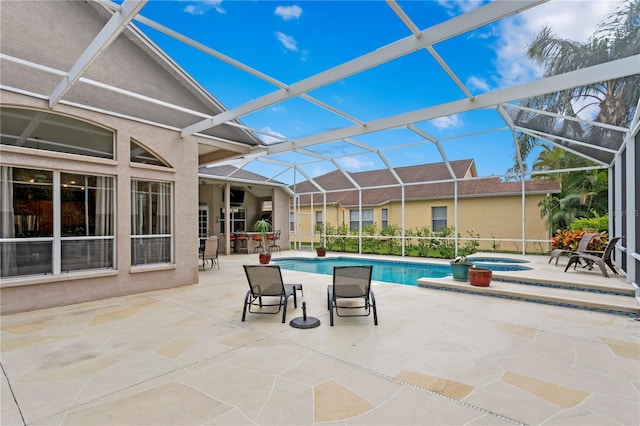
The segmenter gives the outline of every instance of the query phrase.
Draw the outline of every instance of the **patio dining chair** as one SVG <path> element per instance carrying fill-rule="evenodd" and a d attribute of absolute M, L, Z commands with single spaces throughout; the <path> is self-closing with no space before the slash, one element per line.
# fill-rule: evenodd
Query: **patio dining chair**
<path fill-rule="evenodd" d="M 275 250 L 280 251 L 280 247 L 281 246 L 277 245 L 277 241 L 280 239 L 281 231 L 282 230 L 275 230 L 275 231 L 267 236 L 267 239 L 271 241 L 273 243 L 267 247 L 270 252 L 277 251 Z"/>
<path fill-rule="evenodd" d="M 609 277 L 606 267 L 607 266 L 617 275 L 618 273 L 613 264 L 611 258 L 611 256 L 616 244 L 623 237 L 615 237 L 610 239 L 601 256 L 584 253 L 578 253 L 571 256 L 565 269 L 565 273 L 573 263 L 575 271 L 576 266 L 581 260 L 586 262 L 585 267 L 592 269 L 594 265 L 598 266 L 605 277 Z"/>
<path fill-rule="evenodd" d="M 215 266 L 220 269 L 218 257 L 219 245 L 219 240 L 217 236 L 213 236 L 205 239 L 204 242 L 204 246 L 200 253 L 204 271 L 207 261 L 211 261 L 211 269 Z"/>
<path fill-rule="evenodd" d="M 570 256 L 581 253 L 586 253 L 588 246 L 590 242 L 594 237 L 600 235 L 597 233 L 586 233 L 583 234 L 575 251 L 563 249 L 555 249 L 551 252 L 551 256 L 548 262 L 549 264 L 555 257 L 555 265 L 557 267 L 560 256 L 565 255 Z"/>
<path fill-rule="evenodd" d="M 245 321 L 247 309 L 250 313 L 269 314 L 276 314 L 283 310 L 282 323 L 286 321 L 287 305 L 287 299 L 293 295 L 294 307 L 297 308 L 297 301 L 296 290 L 302 291 L 302 284 L 284 284 L 279 265 L 243 265 L 250 289 L 246 294 L 243 308 L 242 321 Z M 271 310 L 263 311 L 262 307 L 274 307 L 278 307 L 277 311 Z M 269 298 L 271 303 L 264 303 L 263 298 Z M 252 310 L 252 306 L 260 308 Z"/>
<path fill-rule="evenodd" d="M 378 325 L 377 310 L 374 293 L 371 288 L 372 265 L 363 265 L 361 266 L 334 266 L 333 275 L 333 284 L 327 287 L 327 306 L 330 313 L 330 325 L 334 326 L 334 308 L 337 316 L 343 317 L 356 316 L 369 316 L 373 310 L 374 325 Z M 346 310 L 349 309 L 359 309 L 361 313 L 349 314 L 341 314 L 339 310 Z M 362 299 L 362 303 L 358 304 L 353 304 L 353 299 Z"/>

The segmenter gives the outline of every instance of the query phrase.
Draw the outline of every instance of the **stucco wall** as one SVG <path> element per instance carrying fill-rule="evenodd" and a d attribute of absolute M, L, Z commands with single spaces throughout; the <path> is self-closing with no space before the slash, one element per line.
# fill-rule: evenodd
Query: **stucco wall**
<path fill-rule="evenodd" d="M 2 164 L 30 168 L 110 175 L 116 177 L 116 264 L 114 270 L 69 273 L 56 276 L 37 276 L 3 279 L 0 285 L 0 310 L 2 314 L 36 309 L 196 283 L 198 278 L 197 227 L 198 188 L 197 173 L 197 144 L 193 138 L 181 139 L 179 132 L 166 130 L 144 124 L 104 115 L 59 104 L 54 111 L 90 121 L 115 130 L 117 139 L 116 148 L 117 160 L 107 160 L 15 147 L 1 146 Z M 172 182 L 174 193 L 173 209 L 174 227 L 174 264 L 161 266 L 131 267 L 130 237 L 131 233 L 131 177 Z M 130 138 L 135 138 L 171 164 L 171 170 L 152 166 L 130 164 Z M 4 91 L 0 94 L 4 105 L 29 106 L 47 110 L 47 102 Z"/>
<path fill-rule="evenodd" d="M 516 240 L 499 242 L 500 250 L 518 252 L 522 250 L 522 200 L 520 194 L 512 196 L 478 197 L 467 197 L 458 199 L 458 232 L 462 238 L 469 237 L 468 231 L 475 236 L 480 235 L 480 250 L 492 250 L 494 246 L 493 238 Z M 414 230 L 426 226 L 432 229 L 432 207 L 447 207 L 447 224 L 452 228 L 455 224 L 454 199 L 438 199 L 435 200 L 409 201 L 405 203 L 405 229 Z M 543 240 L 542 250 L 546 250 L 549 234 L 545 224 L 545 219 L 540 217 L 538 203 L 545 196 L 536 194 L 525 196 L 525 236 L 527 240 Z M 301 206 L 297 232 L 301 240 L 306 242 L 311 240 L 315 221 L 315 212 L 323 210 L 323 205 L 314 205 L 312 212 L 308 206 Z M 382 220 L 382 209 L 388 209 L 388 224 L 402 226 L 402 210 L 400 201 L 373 207 L 374 221 L 380 231 Z M 327 206 L 326 217 L 329 224 L 339 226 L 344 223 L 349 224 L 349 208 Z M 541 251 L 540 243 L 529 241 L 526 246 L 527 252 L 537 253 Z M 317 242 L 315 235 L 313 240 Z"/>

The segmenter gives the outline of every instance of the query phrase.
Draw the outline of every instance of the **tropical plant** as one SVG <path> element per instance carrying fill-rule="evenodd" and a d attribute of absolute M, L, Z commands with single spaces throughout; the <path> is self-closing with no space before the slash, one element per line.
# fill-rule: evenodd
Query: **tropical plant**
<path fill-rule="evenodd" d="M 454 264 L 458 264 L 467 265 L 471 265 L 471 263 L 467 260 L 466 256 L 458 256 L 449 263 Z"/>
<path fill-rule="evenodd" d="M 590 218 L 582 218 L 574 220 L 571 224 L 569 228 L 572 230 L 578 230 L 587 229 L 594 230 L 598 232 L 608 231 L 609 227 L 609 215 L 600 216 L 597 212 L 594 212 L 594 217 Z"/>
<path fill-rule="evenodd" d="M 554 172 L 559 170 L 595 166 L 595 162 L 582 158 L 559 147 L 550 148 L 534 137 L 523 133 L 518 138 L 517 151 L 514 155 L 514 165 L 507 173 L 513 176 L 523 171 L 520 167 L 526 168 L 524 161 L 534 148 L 542 145 L 542 150 L 531 167 L 536 171 L 551 170 L 550 174 L 536 174 L 537 178 L 557 178 L 561 184 L 561 194 L 544 199 L 540 204 L 542 217 L 547 217 L 551 229 L 568 226 L 575 218 L 588 217 L 594 212 L 605 214 L 608 203 L 608 180 L 606 170 L 584 170 L 565 173 Z M 557 37 L 548 26 L 543 27 L 528 46 L 527 55 L 544 69 L 544 76 L 551 76 L 638 54 L 640 50 L 640 0 L 635 0 L 621 3 L 615 12 L 607 16 L 598 26 L 595 32 L 587 42 L 578 42 Z M 627 127 L 631 121 L 640 95 L 640 73 L 632 76 L 600 82 L 535 97 L 521 102 L 524 106 L 573 117 L 588 116 L 594 109 L 598 112 L 595 121 L 606 124 Z M 581 135 L 586 139 L 600 140 L 605 129 L 593 125 L 586 132 L 579 122 L 564 120 L 562 132 Z M 541 127 L 557 126 L 557 120 L 550 118 L 538 117 Z"/>
<path fill-rule="evenodd" d="M 559 229 L 550 241 L 552 249 L 559 249 L 571 251 L 576 251 L 578 247 L 580 240 L 585 233 L 589 232 L 593 232 L 593 230 L 561 230 Z M 606 232 L 601 232 L 599 236 L 592 238 L 587 248 L 588 250 L 599 251 L 604 250 L 608 237 Z"/>
<path fill-rule="evenodd" d="M 543 68 L 545 77 L 564 73 L 631 56 L 640 53 L 640 0 L 621 2 L 617 10 L 609 15 L 599 24 L 591 38 L 585 43 L 557 37 L 548 26 L 544 26 L 528 46 L 527 56 Z M 567 90 L 546 94 L 523 101 L 523 105 L 542 110 L 574 117 L 578 117 L 595 107 L 598 111 L 595 121 L 618 126 L 628 126 L 633 117 L 640 92 L 640 74 L 596 83 Z M 514 161 L 519 156 L 524 160 L 534 148 L 540 144 L 539 140 L 523 133 L 518 140 L 519 153 L 514 154 Z M 566 122 L 565 126 L 572 126 L 578 132 L 580 123 Z M 518 162 L 515 166 L 511 170 L 518 171 Z"/>
<path fill-rule="evenodd" d="M 320 243 L 318 248 L 323 248 L 324 246 L 322 239 L 323 241 L 323 235 L 325 231 L 325 228 L 326 224 L 324 223 L 317 223 L 314 228 L 314 232 L 318 237 Z"/>
<path fill-rule="evenodd" d="M 261 234 L 263 253 L 267 253 L 267 235 L 272 229 L 272 225 L 268 220 L 264 219 L 260 219 L 253 225 L 253 231 Z"/>

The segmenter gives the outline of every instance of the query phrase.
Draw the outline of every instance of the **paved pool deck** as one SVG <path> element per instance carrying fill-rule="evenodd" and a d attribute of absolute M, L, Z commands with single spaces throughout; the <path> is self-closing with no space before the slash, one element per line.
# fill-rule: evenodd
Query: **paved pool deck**
<path fill-rule="evenodd" d="M 200 284 L 1 317 L 1 353 L 2 375 L 0 425 L 351 425 L 504 425 L 508 424 L 583 425 L 640 425 L 640 323 L 634 317 L 400 285 L 374 282 L 380 324 L 374 327 L 372 317 L 336 318 L 335 326 L 330 328 L 325 294 L 329 276 L 282 270 L 286 282 L 304 284 L 304 294 L 296 310 L 291 302 L 284 325 L 280 315 L 248 314 L 246 322 L 241 321 L 242 301 L 248 288 L 241 265 L 258 263 L 257 255 L 220 256 L 221 270 L 208 268 L 200 273 Z M 566 279 L 570 275 L 600 282 L 605 279 L 597 271 L 577 271 L 574 275 L 546 264 L 548 257 L 529 257 L 539 268 L 532 275 Z M 296 329 L 287 322 L 302 315 L 301 302 L 306 301 L 307 315 L 321 319 L 318 328 Z M 628 285 L 619 277 L 611 277 L 610 285 Z M 285 252 L 274 256 L 292 256 L 294 252 Z"/>

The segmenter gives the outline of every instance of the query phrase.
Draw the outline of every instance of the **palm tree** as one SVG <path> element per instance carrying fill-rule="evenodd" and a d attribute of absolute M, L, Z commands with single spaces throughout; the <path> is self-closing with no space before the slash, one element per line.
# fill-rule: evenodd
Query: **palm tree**
<path fill-rule="evenodd" d="M 640 53 L 640 0 L 623 1 L 616 11 L 606 17 L 598 26 L 593 36 L 585 43 L 556 37 L 548 26 L 544 26 L 531 42 L 527 51 L 527 56 L 543 68 L 545 77 L 559 74 L 631 56 Z M 595 121 L 625 127 L 631 122 L 640 92 L 640 74 L 592 84 L 540 96 L 523 101 L 523 105 L 533 108 L 575 117 L 594 106 L 598 108 L 598 114 Z M 537 139 L 527 135 L 521 135 L 517 141 L 522 160 L 540 143 Z M 578 124 L 567 122 L 567 126 L 578 126 Z M 517 164 L 512 170 L 519 171 Z"/>
<path fill-rule="evenodd" d="M 634 55 L 640 53 L 640 0 L 622 2 L 615 12 L 607 16 L 599 25 L 594 34 L 587 42 L 583 43 L 557 37 L 548 26 L 543 27 L 530 43 L 527 53 L 528 57 L 543 67 L 545 77 L 563 73 Z M 548 94 L 525 100 L 522 104 L 532 108 L 575 117 L 595 107 L 598 112 L 595 121 L 627 128 L 633 117 L 640 92 L 640 73 L 629 77 L 606 81 Z M 577 217 L 589 217 L 595 212 L 605 215 L 608 205 L 607 193 L 608 189 L 607 172 L 602 170 L 590 170 L 540 175 L 536 177 L 558 179 L 561 184 L 561 193 L 540 203 L 541 215 L 547 217 L 552 229 L 567 226 Z M 597 164 L 558 147 L 550 148 L 545 145 L 531 167 L 536 171 L 583 167 Z M 522 133 L 518 139 L 519 156 L 524 160 L 541 141 L 536 138 Z M 579 134 L 584 132 L 579 123 L 565 120 L 563 124 L 565 132 Z M 514 153 L 514 165 L 509 171 L 512 175 L 521 172 Z M 598 140 L 600 128 L 593 128 L 591 137 Z M 547 126 L 555 124 L 552 120 L 548 120 Z"/>

